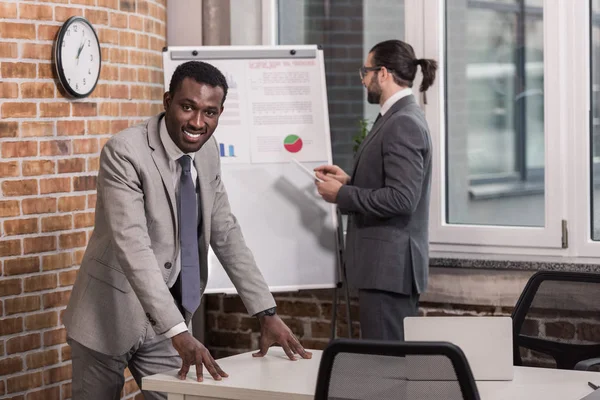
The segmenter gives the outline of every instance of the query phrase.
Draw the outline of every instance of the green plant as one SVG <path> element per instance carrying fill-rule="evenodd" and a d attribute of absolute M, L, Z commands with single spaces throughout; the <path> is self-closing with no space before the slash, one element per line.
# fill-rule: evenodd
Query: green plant
<path fill-rule="evenodd" d="M 355 135 L 353 139 L 354 144 L 353 148 L 353 152 L 356 153 L 359 147 L 364 139 L 367 135 L 369 130 L 368 127 L 369 120 L 367 119 L 360 119 L 359 118 L 358 123 L 360 127 L 360 131 L 359 134 Z"/>

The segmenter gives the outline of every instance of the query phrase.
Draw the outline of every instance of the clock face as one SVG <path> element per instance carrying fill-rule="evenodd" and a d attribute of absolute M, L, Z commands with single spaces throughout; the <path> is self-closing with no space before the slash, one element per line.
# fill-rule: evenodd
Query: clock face
<path fill-rule="evenodd" d="M 63 26 L 60 31 L 55 46 L 55 55 L 57 74 L 62 85 L 69 94 L 75 97 L 85 97 L 89 95 L 95 87 L 100 75 L 101 60 L 100 45 L 96 34 L 90 23 L 85 19 L 81 17 L 71 17 Z"/>

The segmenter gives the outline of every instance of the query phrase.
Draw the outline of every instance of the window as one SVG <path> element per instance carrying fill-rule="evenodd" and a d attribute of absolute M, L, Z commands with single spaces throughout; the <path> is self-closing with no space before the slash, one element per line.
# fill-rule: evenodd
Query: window
<path fill-rule="evenodd" d="M 544 182 L 544 67 L 543 14 L 542 1 L 523 0 L 485 1 L 474 0 L 458 1 L 446 0 L 446 83 L 447 203 L 446 223 L 515 226 L 545 226 Z"/>
<path fill-rule="evenodd" d="M 591 232 L 592 239 L 595 241 L 600 241 L 600 0 L 592 0 L 591 3 L 590 33 L 591 49 L 591 64 L 590 68 L 591 72 L 591 122 L 590 126 L 591 142 L 590 162 L 591 172 L 591 190 L 592 196 L 591 207 L 592 211 Z"/>
<path fill-rule="evenodd" d="M 365 119 L 368 127 L 372 124 L 379 110 L 377 106 L 366 103 L 366 93 L 361 83 L 358 71 L 363 64 L 371 47 L 380 41 L 394 38 L 402 40 L 404 36 L 404 1 L 394 0 L 352 0 L 340 1 L 318 0 L 278 0 L 278 44 L 314 44 L 321 45 L 324 51 L 333 157 L 334 162 L 348 172 L 352 170 L 355 147 L 354 139 L 360 132 L 360 122 Z"/>

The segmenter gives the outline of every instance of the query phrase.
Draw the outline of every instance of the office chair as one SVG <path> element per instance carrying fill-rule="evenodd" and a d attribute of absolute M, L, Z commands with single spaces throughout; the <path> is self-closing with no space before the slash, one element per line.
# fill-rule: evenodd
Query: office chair
<path fill-rule="evenodd" d="M 513 356 L 515 365 L 531 365 L 528 355 L 535 356 L 530 351 L 541 353 L 551 357 L 555 361 L 557 369 L 589 369 L 600 362 L 600 274 L 553 271 L 539 271 L 532 276 L 525 287 L 512 313 L 513 325 Z"/>
<path fill-rule="evenodd" d="M 479 396 L 470 367 L 464 354 L 460 348 L 448 342 L 422 342 L 378 341 L 343 339 L 336 339 L 330 343 L 323 353 L 319 368 L 315 396 L 315 400 L 368 400 L 408 400 L 412 399 L 479 400 Z"/>

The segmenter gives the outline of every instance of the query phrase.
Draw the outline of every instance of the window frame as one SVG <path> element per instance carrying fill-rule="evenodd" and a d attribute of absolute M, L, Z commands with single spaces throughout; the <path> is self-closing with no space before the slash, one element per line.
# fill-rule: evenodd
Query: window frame
<path fill-rule="evenodd" d="M 560 139 L 561 127 L 565 120 L 564 110 L 560 109 L 562 96 L 565 88 L 561 85 L 551 85 L 552 79 L 544 79 L 545 174 L 545 227 L 492 226 L 461 224 L 450 224 L 446 222 L 446 167 L 445 86 L 446 75 L 445 61 L 445 0 L 424 0 L 420 3 L 423 17 L 420 32 L 420 46 L 425 57 L 438 60 L 439 69 L 436 82 L 428 92 L 428 104 L 422 104 L 430 127 L 434 152 L 432 182 L 430 216 L 430 242 L 432 251 L 479 253 L 500 253 L 533 254 L 564 253 L 562 246 L 562 221 L 565 217 L 565 202 L 561 191 L 564 181 L 564 173 L 560 166 L 564 164 L 565 156 L 560 150 Z M 559 49 L 563 46 L 559 37 L 560 27 L 563 22 L 560 17 L 561 6 L 555 0 L 544 0 L 544 77 L 560 77 L 563 67 L 559 57 Z M 518 249 L 527 248 L 525 252 Z"/>

